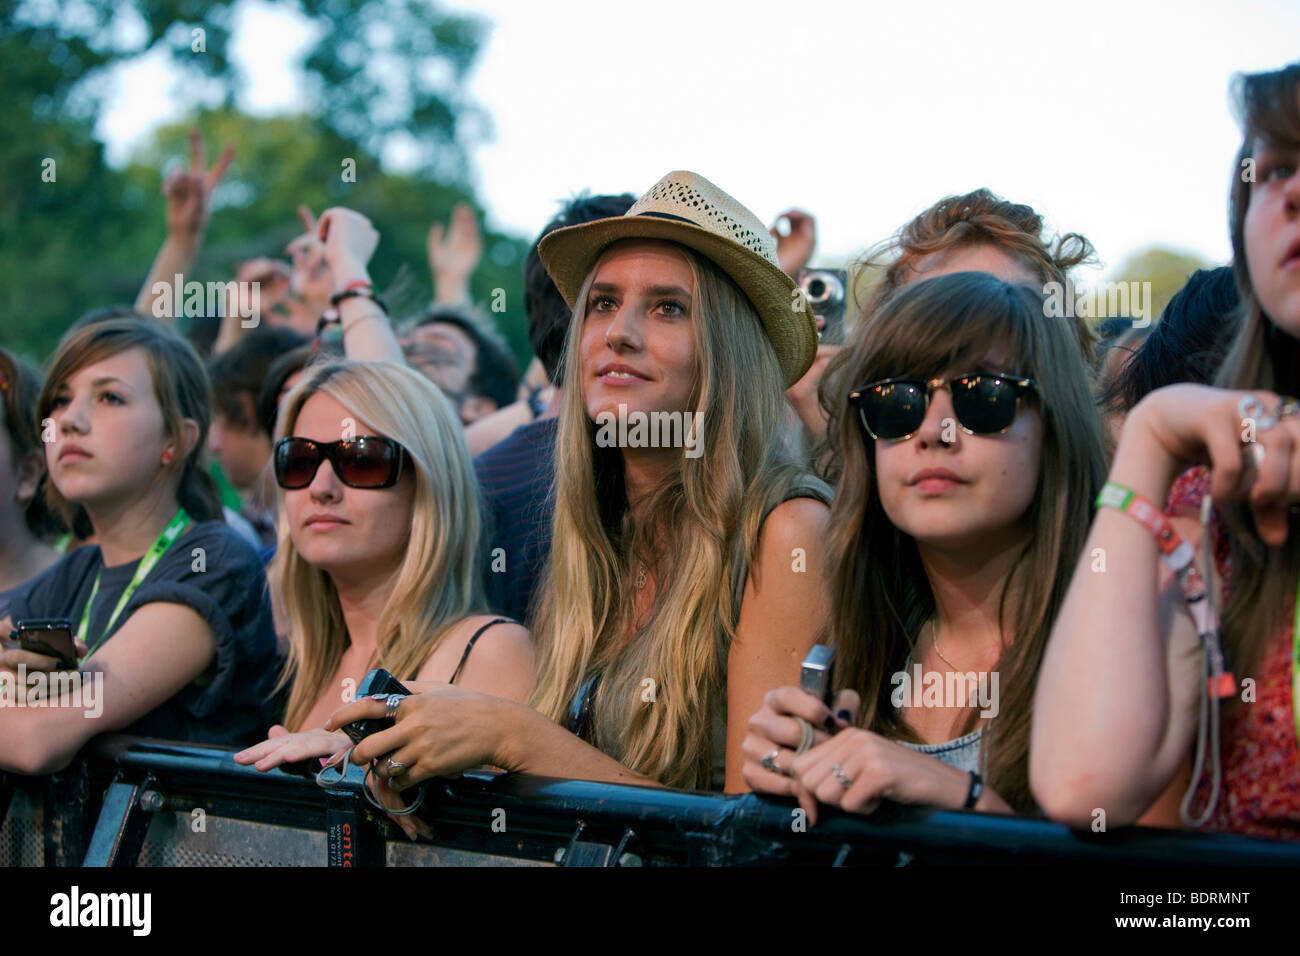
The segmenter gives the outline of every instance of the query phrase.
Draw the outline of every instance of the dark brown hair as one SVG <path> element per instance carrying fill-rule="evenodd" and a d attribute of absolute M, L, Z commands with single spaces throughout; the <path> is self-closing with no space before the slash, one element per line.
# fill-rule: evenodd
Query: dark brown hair
<path fill-rule="evenodd" d="M 44 471 L 43 449 L 36 411 L 40 380 L 37 372 L 8 350 L 0 347 L 0 399 L 3 403 L 4 424 L 11 451 L 11 458 L 15 466 L 34 452 L 41 454 L 41 464 Z M 39 489 L 26 506 L 24 513 L 25 522 L 32 534 L 39 538 L 51 537 L 65 530 L 61 521 L 49 508 L 42 493 Z"/>
<path fill-rule="evenodd" d="M 135 317 L 116 317 L 79 322 L 66 333 L 57 348 L 37 401 L 37 419 L 48 418 L 56 392 L 78 370 L 130 349 L 143 349 L 154 386 L 154 394 L 163 415 L 165 434 L 169 439 L 180 441 L 184 419 L 192 419 L 198 426 L 198 440 L 183 462 L 177 494 L 179 503 L 195 521 L 222 520 L 222 508 L 214 481 L 201 464 L 211 418 L 211 388 L 201 360 L 187 341 L 165 324 L 137 313 Z M 51 482 L 46 482 L 46 492 L 50 505 L 64 517 L 81 538 L 93 532 L 84 510 L 65 500 Z"/>
<path fill-rule="evenodd" d="M 1087 370 L 1069 320 L 1047 314 L 1044 296 L 1032 288 L 1007 283 L 985 273 L 962 272 L 906 286 L 854 330 L 844 351 L 841 382 L 855 387 L 887 377 L 936 375 L 985 360 L 992 349 L 999 349 L 1011 371 L 1038 382 L 1037 406 L 1042 417 L 1042 455 L 1035 496 L 1025 519 L 1031 533 L 1003 588 L 998 615 L 1007 640 L 996 668 L 1000 675 L 1000 709 L 983 738 L 982 757 L 990 785 L 1019 812 L 1035 806 L 1028 782 L 1028 747 L 1033 695 L 1042 653 L 1088 534 L 1094 498 L 1106 475 L 1100 420 L 1090 392 Z M 876 483 L 874 445 L 847 404 L 847 386 L 832 407 L 829 436 L 843 463 L 829 523 L 831 606 L 827 635 L 839 654 L 838 681 L 862 695 L 861 725 L 884 736 L 914 742 L 919 740 L 891 705 L 892 675 L 902 670 L 920 631 L 936 606 L 914 539 L 897 528 L 885 513 Z M 972 709 L 964 732 L 972 731 L 979 715 Z"/>
<path fill-rule="evenodd" d="M 1240 330 L 1214 384 L 1230 389 L 1266 389 L 1285 395 L 1300 395 L 1300 343 L 1265 314 L 1253 287 L 1244 236 L 1253 178 L 1245 175 L 1246 163 L 1262 144 L 1300 150 L 1300 62 L 1276 71 L 1236 76 L 1232 95 L 1244 136 L 1234 167 L 1230 201 L 1230 225 L 1234 256 L 1233 268 L 1241 299 Z M 1300 572 L 1300 521 L 1290 516 L 1285 547 L 1269 549 L 1260 538 L 1247 503 L 1232 503 L 1223 507 L 1233 557 L 1235 588 L 1224 612 L 1224 634 L 1235 671 L 1250 673 L 1267 642 L 1275 636 L 1290 605 L 1290 593 Z"/>

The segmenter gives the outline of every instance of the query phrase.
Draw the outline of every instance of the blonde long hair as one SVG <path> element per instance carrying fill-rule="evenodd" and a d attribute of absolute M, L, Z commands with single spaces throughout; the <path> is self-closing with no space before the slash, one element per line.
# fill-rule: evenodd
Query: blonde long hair
<path fill-rule="evenodd" d="M 306 369 L 305 379 L 286 396 L 275 439 L 291 435 L 302 405 L 315 393 L 329 395 L 366 423 L 403 446 L 414 469 L 416 486 L 405 557 L 391 580 L 390 599 L 379 620 L 377 647 L 367 669 L 383 667 L 399 679 L 410 679 L 456 623 L 482 608 L 479 568 L 480 514 L 477 487 L 462 429 L 445 397 L 433 384 L 408 367 L 386 362 L 336 362 Z M 297 731 L 336 671 L 349 641 L 336 590 L 328 574 L 307 562 L 294 546 L 281 494 L 278 546 L 271 574 L 289 621 L 289 655 L 276 689 L 290 686 L 285 726 Z"/>
<path fill-rule="evenodd" d="M 749 300 L 713 262 L 679 246 L 689 261 L 695 283 L 693 328 L 698 366 L 690 402 L 701 415 L 701 456 L 685 458 L 649 501 L 639 526 L 629 511 L 620 451 L 595 445 L 596 428 L 586 414 L 579 348 L 595 267 L 584 282 L 566 341 L 563 401 L 557 441 L 556 501 L 552 545 L 534 625 L 539 651 L 539 675 L 532 705 L 551 718 L 562 721 L 576 692 L 589 676 L 602 674 L 594 705 L 592 743 L 631 769 L 671 786 L 706 789 L 710 783 L 713 747 L 712 719 L 725 699 L 726 660 L 741 608 L 733 597 L 754 569 L 759 527 L 766 512 L 802 474 L 786 449 L 784 383 L 776 355 Z M 638 630 L 634 622 L 633 568 L 638 560 L 654 569 L 657 592 L 648 622 Z"/>

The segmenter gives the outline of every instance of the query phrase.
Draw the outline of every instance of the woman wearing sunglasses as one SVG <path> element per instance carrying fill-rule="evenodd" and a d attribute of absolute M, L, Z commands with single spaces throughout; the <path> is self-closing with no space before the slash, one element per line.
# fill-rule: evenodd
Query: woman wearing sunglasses
<path fill-rule="evenodd" d="M 307 368 L 303 380 L 284 400 L 271 462 L 282 493 L 279 542 L 272 576 L 289 621 L 289 657 L 280 682 L 289 692 L 284 725 L 272 729 L 270 739 L 235 756 L 263 771 L 282 764 L 336 754 L 351 743 L 343 733 L 321 730 L 330 714 L 350 699 L 370 669 L 384 668 L 400 681 L 445 681 L 511 699 L 525 699 L 533 684 L 532 644 L 526 629 L 512 622 L 480 614 L 479 513 L 475 480 L 460 426 L 440 390 L 410 368 L 390 363 L 337 363 Z"/>
<path fill-rule="evenodd" d="M 702 177 L 681 171 L 667 175 L 623 215 L 554 231 L 541 242 L 538 254 L 575 314 L 566 342 L 562 407 L 556 449 L 556 504 L 549 567 L 533 623 L 539 646 L 539 678 L 529 708 L 455 688 L 442 688 L 401 701 L 395 727 L 368 738 L 353 753 L 359 763 L 389 752 L 408 769 L 396 782 L 399 787 L 482 763 L 543 775 L 704 789 L 743 790 L 740 746 L 746 721 L 768 688 L 797 679 L 799 664 L 822 624 L 825 598 L 821 554 L 829 489 L 796 466 L 785 445 L 783 390 L 808 368 L 816 349 L 815 322 L 777 262 L 774 240 L 756 216 Z M 385 711 L 378 701 L 358 701 L 331 717 L 333 727 Z M 655 421 L 683 423 L 674 440 L 659 430 L 653 443 L 644 425 Z"/>
<path fill-rule="evenodd" d="M 46 432 L 47 499 L 84 538 L 93 535 L 96 544 L 77 549 L 38 578 L 9 608 L 13 619 L 67 619 L 77 642 L 75 663 L 24 650 L 7 650 L 0 680 L 14 681 L 20 694 L 40 685 L 31 671 L 78 670 L 79 676 L 60 678 L 71 690 L 59 707 L 0 707 L 0 768 L 40 774 L 64 767 L 91 735 L 123 729 L 139 735 L 239 745 L 265 734 L 276 655 L 264 574 L 255 551 L 223 522 L 215 487 L 199 462 L 210 418 L 210 388 L 202 364 L 189 344 L 165 325 L 140 315 L 80 323 L 66 334 L 54 356 L 35 408 Z"/>
<path fill-rule="evenodd" d="M 1108 827 L 1130 822 L 1191 756 L 1194 768 L 1181 807 L 1184 823 L 1214 830 L 1290 839 L 1300 838 L 1300 621 L 1296 604 L 1300 562 L 1300 349 L 1300 62 L 1277 71 L 1240 77 L 1236 91 L 1244 138 L 1235 166 L 1230 208 L 1235 271 L 1243 318 L 1215 385 L 1181 384 L 1155 390 L 1129 412 L 1087 547 L 1108 554 L 1107 574 L 1091 574 L 1081 560 L 1044 660 L 1035 714 L 1032 769 L 1034 792 L 1050 816 L 1086 826 L 1103 810 Z"/>
<path fill-rule="evenodd" d="M 830 432 L 843 462 L 828 534 L 832 610 L 825 640 L 837 650 L 835 717 L 822 701 L 793 686 L 772 691 L 751 721 L 744 745 L 746 779 L 755 790 L 797 796 L 812 818 L 819 802 L 868 813 L 883 799 L 951 808 L 1024 812 L 1034 807 L 1027 776 L 1030 707 L 1040 655 L 1082 544 L 1104 468 L 1102 436 L 1075 330 L 1067 319 L 1045 316 L 1042 294 L 983 273 L 965 272 L 923 281 L 901 290 L 857 330 L 833 381 L 846 384 Z"/>

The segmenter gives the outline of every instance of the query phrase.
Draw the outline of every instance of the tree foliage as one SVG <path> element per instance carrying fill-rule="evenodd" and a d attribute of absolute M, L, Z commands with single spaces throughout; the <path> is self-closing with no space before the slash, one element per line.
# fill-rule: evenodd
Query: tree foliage
<path fill-rule="evenodd" d="M 383 236 L 372 268 L 377 282 L 388 285 L 405 263 L 413 286 L 427 299 L 430 286 L 423 243 L 430 224 L 463 198 L 476 205 L 467 178 L 466 127 L 484 129 L 485 121 L 463 92 L 463 79 L 479 53 L 486 26 L 477 18 L 449 15 L 425 0 L 307 0 L 286 4 L 311 20 L 317 36 L 302 65 L 312 95 L 307 114 L 267 118 L 242 115 L 233 104 L 243 79 L 228 56 L 236 3 L 187 0 L 0 0 L 0 120 L 6 132 L 0 146 L 0 276 L 0 340 L 36 359 L 43 358 L 72 319 L 98 305 L 133 300 L 165 232 L 160 182 L 168 160 L 187 156 L 187 122 L 158 130 L 123 170 L 110 168 L 94 132 L 112 67 L 153 50 L 167 50 L 180 86 L 220 91 L 218 104 L 196 114 L 210 150 L 235 142 L 236 159 L 217 193 L 207 240 L 193 279 L 229 279 L 237 262 L 255 255 L 277 255 L 298 230 L 295 208 L 303 202 L 317 211 L 345 204 L 370 216 Z M 528 355 L 522 315 L 522 240 L 485 232 L 485 257 L 472 289 L 478 301 L 489 301 L 493 289 L 504 288 L 507 313 L 495 316 L 521 359 Z M 408 171 L 394 173 L 380 162 L 396 144 L 404 145 Z M 342 176 L 345 158 L 355 161 L 355 183 Z"/>

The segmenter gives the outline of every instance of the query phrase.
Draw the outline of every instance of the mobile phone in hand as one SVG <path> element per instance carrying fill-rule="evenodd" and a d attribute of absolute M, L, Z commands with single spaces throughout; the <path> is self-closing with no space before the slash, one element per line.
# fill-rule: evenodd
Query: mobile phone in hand
<path fill-rule="evenodd" d="M 58 659 L 60 669 L 73 670 L 77 669 L 78 657 L 74 642 L 71 621 L 65 619 L 25 619 L 17 623 L 16 630 L 12 632 L 11 639 L 16 640 L 22 650 Z"/>
<path fill-rule="evenodd" d="M 831 707 L 834 695 L 834 662 L 836 654 L 835 650 L 827 645 L 815 644 L 802 663 L 801 672 L 801 689 L 823 701 L 827 707 Z"/>

